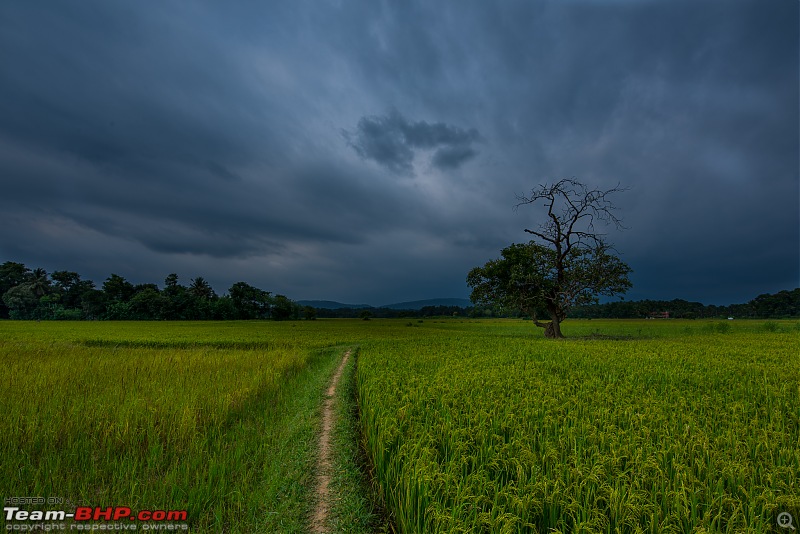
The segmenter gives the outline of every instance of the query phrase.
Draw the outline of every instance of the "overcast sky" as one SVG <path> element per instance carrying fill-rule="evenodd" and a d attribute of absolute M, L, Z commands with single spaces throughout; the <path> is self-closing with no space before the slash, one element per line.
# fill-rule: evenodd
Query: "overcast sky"
<path fill-rule="evenodd" d="M 78 0 L 52 3 L 9 1 L 0 3 L 0 258 L 51 270 L 74 270 L 99 284 L 113 272 L 135 283 L 156 282 L 175 271 L 183 283 L 202 275 L 221 293 L 238 280 L 296 299 L 323 299 L 375 304 L 438 297 L 467 297 L 466 274 L 513 242 L 525 242 L 543 214 L 535 208 L 513 209 L 516 197 L 539 184 L 571 176 L 596 188 L 630 187 L 614 197 L 628 230 L 607 236 L 634 271 L 627 299 L 676 298 L 722 304 L 745 302 L 757 295 L 800 286 L 800 214 L 798 114 L 798 0 L 575 0 L 508 2 L 460 1 L 314 1 L 159 2 Z"/>

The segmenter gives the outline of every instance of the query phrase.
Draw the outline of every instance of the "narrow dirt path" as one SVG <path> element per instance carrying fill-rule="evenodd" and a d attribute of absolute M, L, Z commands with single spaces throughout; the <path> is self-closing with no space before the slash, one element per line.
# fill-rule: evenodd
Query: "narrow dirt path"
<path fill-rule="evenodd" d="M 316 492 L 317 504 L 312 519 L 311 532 L 320 534 L 330 532 L 327 525 L 330 507 L 330 498 L 329 485 L 331 478 L 331 437 L 335 415 L 334 410 L 335 393 L 342 374 L 351 354 L 349 349 L 344 355 L 340 364 L 335 373 L 327 390 L 323 408 L 323 424 L 318 444 L 319 454 L 316 467 L 317 475 L 317 485 Z"/>

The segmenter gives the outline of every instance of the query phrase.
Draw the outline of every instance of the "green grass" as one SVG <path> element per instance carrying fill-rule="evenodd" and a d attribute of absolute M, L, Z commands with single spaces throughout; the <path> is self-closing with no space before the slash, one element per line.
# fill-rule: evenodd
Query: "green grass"
<path fill-rule="evenodd" d="M 363 432 L 388 509 L 402 532 L 773 532 L 778 511 L 800 512 L 800 338 L 789 322 L 776 327 L 754 322 L 615 322 L 587 321 L 571 323 L 569 335 L 590 337 L 554 342 L 534 338 L 512 323 L 478 323 L 463 332 L 455 323 L 446 327 L 450 335 L 429 335 L 407 340 L 375 341 L 363 346 L 358 379 Z M 591 339 L 596 329 L 618 339 Z"/>
<path fill-rule="evenodd" d="M 330 525 L 333 531 L 338 533 L 367 534 L 388 531 L 383 509 L 373 487 L 365 475 L 369 470 L 366 454 L 361 446 L 359 420 L 355 379 L 358 351 L 354 350 L 352 356 L 345 369 L 338 388 L 335 407 L 336 419 L 332 442 L 333 474 L 331 485 L 331 492 L 335 497 L 332 504 Z"/>
<path fill-rule="evenodd" d="M 297 338 L 287 335 L 291 326 L 266 333 L 263 324 L 255 323 L 228 330 L 227 325 L 169 324 L 69 325 L 76 329 L 60 330 L 64 325 L 2 323 L 7 336 L 0 346 L 6 376 L 0 385 L 0 409 L 5 415 L 0 425 L 0 476 L 3 496 L 65 497 L 77 504 L 129 506 L 133 509 L 187 509 L 192 532 L 250 532 L 254 531 L 305 532 L 313 497 L 313 466 L 322 392 L 342 353 L 342 348 L 320 348 L 311 336 Z M 251 340 L 241 337 L 241 327 L 254 332 Z"/>
<path fill-rule="evenodd" d="M 0 384 L 0 492 L 4 496 L 63 497 L 85 505 L 188 510 L 192 532 L 306 532 L 314 499 L 314 466 L 323 392 L 345 349 L 358 346 L 340 384 L 335 435 L 332 522 L 337 532 L 385 532 L 388 520 L 401 532 L 769 532 L 779 511 L 800 512 L 800 324 L 796 321 L 567 321 L 562 327 L 569 340 L 550 342 L 527 320 L 426 319 L 419 320 L 323 320 L 303 322 L 146 322 L 60 323 L 0 322 L 0 352 L 5 372 Z"/>
<path fill-rule="evenodd" d="M 340 347 L 330 350 L 321 367 L 322 372 L 310 373 L 299 383 L 285 385 L 293 393 L 286 398 L 290 400 L 275 408 L 275 412 L 281 414 L 280 420 L 268 431 L 269 439 L 264 445 L 268 453 L 259 459 L 261 470 L 267 475 L 264 486 L 267 490 L 253 502 L 259 513 L 252 521 L 242 521 L 242 532 L 295 532 L 302 533 L 308 531 L 308 519 L 314 504 L 313 487 L 315 480 L 313 476 L 319 423 L 319 411 L 323 393 L 332 374 L 339 362 L 343 351 Z"/>

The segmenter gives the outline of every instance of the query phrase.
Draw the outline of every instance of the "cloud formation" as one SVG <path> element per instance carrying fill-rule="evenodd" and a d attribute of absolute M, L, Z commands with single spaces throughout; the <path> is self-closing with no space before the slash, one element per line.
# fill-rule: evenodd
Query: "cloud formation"
<path fill-rule="evenodd" d="M 85 0 L 69 3 L 1 2 L 0 18 L 0 260 L 79 272 L 100 282 L 114 271 L 137 283 L 159 281 L 169 272 L 208 279 L 219 293 L 240 279 L 292 297 L 380 303 L 444 296 L 467 297 L 466 272 L 496 256 L 508 243 L 528 240 L 523 228 L 535 226 L 544 214 L 533 208 L 513 211 L 514 198 L 537 184 L 573 176 L 593 187 L 630 186 L 615 199 L 628 230 L 608 236 L 634 270 L 631 298 L 683 298 L 725 304 L 800 285 L 800 228 L 798 20 L 798 2 L 651 0 L 646 2 L 559 0 L 460 3 L 355 1 L 322 3 L 292 0 L 224 5 L 207 0 L 147 5 L 131 0 Z"/>
<path fill-rule="evenodd" d="M 394 109 L 391 113 L 383 116 L 366 116 L 361 118 L 353 132 L 343 131 L 344 136 L 350 146 L 364 159 L 370 159 L 398 174 L 412 175 L 415 155 L 419 150 L 433 150 L 432 165 L 440 170 L 449 170 L 457 168 L 478 154 L 472 145 L 482 139 L 478 131 L 473 128 L 468 130 L 438 122 L 430 124 L 425 121 L 410 122 Z"/>

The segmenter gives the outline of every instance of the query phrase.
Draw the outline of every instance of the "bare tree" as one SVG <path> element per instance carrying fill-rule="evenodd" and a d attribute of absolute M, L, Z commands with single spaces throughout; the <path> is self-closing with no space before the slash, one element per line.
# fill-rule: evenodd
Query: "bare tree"
<path fill-rule="evenodd" d="M 596 231 L 594 225 L 595 221 L 601 221 L 607 224 L 612 224 L 618 229 L 624 229 L 622 222 L 614 213 L 617 209 L 607 197 L 614 193 L 627 191 L 619 185 L 608 190 L 590 190 L 583 184 L 573 179 L 563 179 L 551 185 L 544 184 L 532 190 L 529 196 L 521 195 L 517 196 L 518 203 L 515 208 L 525 205 L 531 205 L 541 201 L 547 208 L 548 220 L 540 226 L 538 231 L 527 229 L 525 231 L 551 244 L 561 256 L 565 258 L 572 246 L 600 245 L 604 243 L 603 239 L 605 235 Z"/>

